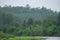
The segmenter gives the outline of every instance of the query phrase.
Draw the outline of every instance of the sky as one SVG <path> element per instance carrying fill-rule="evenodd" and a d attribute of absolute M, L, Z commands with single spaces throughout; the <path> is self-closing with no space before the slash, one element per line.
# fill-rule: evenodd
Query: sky
<path fill-rule="evenodd" d="M 49 9 L 51 9 L 55 11 L 60 11 L 60 0 L 0 0 L 0 6 L 8 5 L 15 6 L 26 6 L 26 4 L 28 4 L 32 7 L 42 7 L 43 6 Z"/>

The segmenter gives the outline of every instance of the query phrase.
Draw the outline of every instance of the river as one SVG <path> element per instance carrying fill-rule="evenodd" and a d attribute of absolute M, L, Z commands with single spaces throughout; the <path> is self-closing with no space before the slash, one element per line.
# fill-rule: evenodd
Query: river
<path fill-rule="evenodd" d="M 60 40 L 60 37 L 46 37 L 45 36 L 46 40 Z"/>
<path fill-rule="evenodd" d="M 32 37 L 26 37 L 27 38 L 45 38 L 47 40 L 60 40 L 60 37 L 42 37 L 38 36 L 34 36 Z M 24 37 L 24 38 L 25 38 L 25 37 Z"/>

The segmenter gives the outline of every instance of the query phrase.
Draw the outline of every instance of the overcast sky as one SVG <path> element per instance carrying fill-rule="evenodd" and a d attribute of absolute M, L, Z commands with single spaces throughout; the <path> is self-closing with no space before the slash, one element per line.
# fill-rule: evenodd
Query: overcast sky
<path fill-rule="evenodd" d="M 26 6 L 24 5 L 28 4 L 32 7 L 42 7 L 43 6 L 47 8 L 50 8 L 55 11 L 60 11 L 60 0 L 0 0 L 0 6 L 3 6 L 7 4 L 7 5 L 16 6 Z"/>

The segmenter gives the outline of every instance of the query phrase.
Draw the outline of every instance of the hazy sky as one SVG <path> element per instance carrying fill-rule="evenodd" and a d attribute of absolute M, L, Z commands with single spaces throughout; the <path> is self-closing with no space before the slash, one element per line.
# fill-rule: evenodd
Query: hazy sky
<path fill-rule="evenodd" d="M 60 11 L 60 0 L 0 0 L 0 6 L 3 6 L 7 4 L 7 5 L 16 6 L 26 6 L 24 5 L 28 4 L 32 7 L 42 7 L 43 6 L 47 8 L 50 8 L 55 11 L 56 9 L 56 11 Z"/>

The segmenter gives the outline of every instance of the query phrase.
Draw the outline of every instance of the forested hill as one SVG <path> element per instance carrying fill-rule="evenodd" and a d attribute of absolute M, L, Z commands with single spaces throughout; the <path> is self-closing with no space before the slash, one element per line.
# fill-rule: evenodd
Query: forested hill
<path fill-rule="evenodd" d="M 46 7 L 38 8 L 40 7 L 32 8 L 28 5 L 25 6 L 27 7 L 20 6 L 22 7 L 16 6 L 18 7 L 14 7 L 8 6 L 0 7 L 0 10 L 2 10 L 2 12 L 7 13 L 14 14 L 15 17 L 19 17 L 17 18 L 23 20 L 28 20 L 29 18 L 33 18 L 35 20 L 42 20 L 46 19 L 51 16 L 53 16 L 57 14 L 57 12 L 55 12 L 50 9 L 44 8 Z"/>
<path fill-rule="evenodd" d="M 0 7 L 0 36 L 1 38 L 5 38 L 7 35 L 6 34 L 10 35 L 9 36 L 13 35 L 14 36 L 60 36 L 60 12 L 54 11 L 50 9 L 45 8 L 45 7 L 40 8 L 36 7 L 38 8 L 32 8 L 28 5 L 25 6 L 27 7 L 18 7 L 20 6 L 14 7 L 8 6 Z"/>

